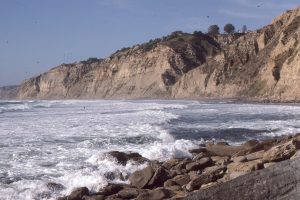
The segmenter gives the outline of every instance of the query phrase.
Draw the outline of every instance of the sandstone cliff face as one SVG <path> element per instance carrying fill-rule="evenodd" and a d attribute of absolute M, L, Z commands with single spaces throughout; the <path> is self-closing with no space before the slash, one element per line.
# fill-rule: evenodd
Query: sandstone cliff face
<path fill-rule="evenodd" d="M 243 34 L 209 36 L 201 33 L 189 34 L 176 32 L 167 37 L 118 51 L 105 60 L 90 60 L 72 64 L 64 64 L 36 77 L 30 79 L 23 82 L 16 97 L 21 99 L 32 98 L 49 99 L 72 98 L 112 98 L 116 99 L 125 98 L 200 98 L 204 97 L 261 99 L 266 99 L 274 101 L 300 101 L 300 54 L 299 50 L 300 30 L 300 8 L 287 12 L 274 20 L 272 24 L 254 32 Z"/>

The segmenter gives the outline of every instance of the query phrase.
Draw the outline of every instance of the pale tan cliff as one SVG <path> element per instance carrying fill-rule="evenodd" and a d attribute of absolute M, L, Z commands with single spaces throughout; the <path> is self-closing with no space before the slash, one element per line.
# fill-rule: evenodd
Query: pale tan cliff
<path fill-rule="evenodd" d="M 175 32 L 169 36 L 140 45 L 118 51 L 105 60 L 93 59 L 71 64 L 64 64 L 36 77 L 24 81 L 20 86 L 16 97 L 22 99 L 32 98 L 47 99 L 76 98 L 102 98 L 109 99 L 132 98 L 201 98 L 205 97 L 222 98 L 243 98 L 253 100 L 290 101 L 300 101 L 300 54 L 299 50 L 300 30 L 300 7 L 292 11 L 288 11 L 274 20 L 272 24 L 256 31 L 243 34 L 210 36 L 199 33 L 190 34 Z"/>

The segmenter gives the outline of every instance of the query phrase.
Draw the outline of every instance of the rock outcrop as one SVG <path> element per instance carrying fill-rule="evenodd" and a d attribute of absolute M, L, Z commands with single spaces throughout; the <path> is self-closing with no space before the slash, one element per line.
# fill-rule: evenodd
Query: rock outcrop
<path fill-rule="evenodd" d="M 300 92 L 299 88 L 300 82 L 300 8 L 286 12 L 274 20 L 271 24 L 256 31 L 245 33 L 239 33 L 227 35 L 208 35 L 197 32 L 190 34 L 179 32 L 175 32 L 168 36 L 140 45 L 136 45 L 131 48 L 125 48 L 116 52 L 106 59 L 93 59 L 71 64 L 63 64 L 45 73 L 25 81 L 21 84 L 15 97 L 20 99 L 37 98 L 41 99 L 84 98 L 118 99 L 123 98 L 201 98 L 205 97 L 220 98 L 240 98 L 254 100 L 287 101 L 300 101 Z M 0 91 L 0 96 L 4 96 Z"/>
<path fill-rule="evenodd" d="M 60 198 L 61 200 L 74 199 L 82 200 L 93 199 L 134 199 L 149 200 L 172 199 L 218 199 L 222 200 L 233 199 L 299 199 L 300 167 L 300 134 L 291 136 L 287 136 L 264 141 L 250 141 L 238 146 L 231 146 L 225 143 L 212 143 L 202 144 L 200 148 L 189 151 L 194 155 L 190 158 L 172 159 L 164 162 L 154 161 L 147 161 L 148 166 L 140 170 L 136 171 L 129 175 L 128 180 L 130 184 L 125 184 L 115 183 L 113 179 L 103 188 L 98 191 L 88 191 L 84 188 L 75 189 L 70 195 Z M 63 188 L 62 184 L 50 183 L 48 185 L 59 189 Z M 223 151 L 210 151 L 213 149 L 221 150 L 223 147 Z M 231 150 L 234 149 L 235 153 Z"/>

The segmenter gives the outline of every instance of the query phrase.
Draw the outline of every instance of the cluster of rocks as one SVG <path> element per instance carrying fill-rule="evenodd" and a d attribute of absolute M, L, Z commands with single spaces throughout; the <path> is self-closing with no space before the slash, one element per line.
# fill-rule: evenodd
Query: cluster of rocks
<path fill-rule="evenodd" d="M 128 154 L 114 151 L 107 154 L 113 157 L 121 164 L 125 164 L 130 160 L 140 163 L 145 162 L 150 163 L 147 167 L 131 174 L 128 178 L 130 184 L 123 184 L 111 183 L 99 191 L 94 193 L 84 187 L 75 189 L 69 196 L 57 198 L 60 200 L 103 200 L 132 199 L 148 200 L 171 199 L 184 199 L 189 193 L 209 188 L 226 182 L 251 172 L 265 168 L 268 168 L 278 162 L 298 157 L 300 146 L 300 135 L 290 136 L 262 141 L 252 140 L 245 143 L 239 146 L 231 146 L 225 142 L 213 143 L 208 143 L 190 151 L 192 158 L 176 159 L 172 159 L 164 162 L 150 161 L 136 153 L 132 153 Z"/>

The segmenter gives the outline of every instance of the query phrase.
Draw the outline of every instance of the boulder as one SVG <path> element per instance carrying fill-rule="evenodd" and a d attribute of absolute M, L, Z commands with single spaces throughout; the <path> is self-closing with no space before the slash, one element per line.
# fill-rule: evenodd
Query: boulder
<path fill-rule="evenodd" d="M 206 167 L 211 165 L 212 164 L 212 160 L 208 157 L 204 157 L 206 158 L 201 158 L 201 159 L 194 162 L 189 163 L 185 166 L 187 171 L 193 171 L 200 170 Z"/>
<path fill-rule="evenodd" d="M 136 171 L 129 176 L 129 180 L 131 185 L 138 188 L 145 188 L 153 176 L 154 174 L 154 172 L 151 166 L 149 166 L 141 170 Z"/>
<path fill-rule="evenodd" d="M 228 165 L 227 166 L 228 173 L 237 172 L 249 172 L 254 171 L 260 169 L 264 168 L 263 167 L 263 163 L 260 161 L 258 161 L 254 160 L 256 161 L 251 161 L 240 163 L 231 163 Z"/>
<path fill-rule="evenodd" d="M 255 160 L 262 159 L 264 154 L 264 150 L 260 150 L 262 151 L 258 151 L 253 153 L 248 154 L 245 156 L 247 159 L 247 161 L 251 161 Z"/>
<path fill-rule="evenodd" d="M 147 161 L 149 160 L 145 158 L 140 155 L 141 154 L 135 153 L 127 153 L 116 151 L 113 151 L 106 153 L 106 155 L 115 159 L 119 164 L 126 165 L 126 163 L 130 160 L 138 163 L 142 163 Z"/>
<path fill-rule="evenodd" d="M 171 198 L 171 197 L 175 195 L 174 194 L 173 192 L 167 189 L 163 188 L 156 188 L 158 189 L 151 190 L 146 193 L 140 194 L 137 198 L 137 200 L 159 200 Z"/>
<path fill-rule="evenodd" d="M 79 187 L 81 188 L 77 188 L 73 190 L 70 194 L 67 199 L 70 200 L 83 200 L 81 199 L 85 196 L 88 196 L 89 195 L 89 191 L 88 188 L 84 187 Z"/>
<path fill-rule="evenodd" d="M 155 172 L 153 176 L 149 182 L 148 185 L 150 187 L 158 187 L 162 186 L 164 182 L 170 178 L 170 176 L 168 172 L 169 171 L 166 171 L 163 167 L 159 167 Z"/>
<path fill-rule="evenodd" d="M 200 153 L 206 152 L 206 148 L 201 147 L 201 148 L 189 150 L 189 151 L 192 155 L 196 155 Z"/>
<path fill-rule="evenodd" d="M 167 188 L 173 186 L 178 184 L 174 181 L 172 180 L 168 180 L 164 182 L 164 187 Z"/>
<path fill-rule="evenodd" d="M 117 193 L 123 189 L 126 188 L 130 187 L 129 185 L 123 184 L 118 184 L 112 183 L 110 184 L 105 187 L 101 189 L 100 190 L 98 193 L 98 194 L 107 196 L 116 194 Z"/>
<path fill-rule="evenodd" d="M 198 154 L 193 157 L 193 160 L 200 160 L 200 159 L 205 157 L 209 157 L 209 154 L 206 152 L 202 152 Z"/>
<path fill-rule="evenodd" d="M 247 157 L 245 156 L 236 156 L 238 157 L 234 157 L 233 156 L 232 161 L 236 163 L 239 162 L 246 162 L 247 161 Z"/>
<path fill-rule="evenodd" d="M 140 191 L 139 189 L 135 188 L 126 188 L 118 192 L 118 196 L 122 198 L 123 199 L 131 199 L 135 198 L 139 195 Z"/>
<path fill-rule="evenodd" d="M 223 176 L 225 173 L 227 168 L 224 166 L 211 166 L 213 167 L 208 167 L 203 170 L 202 173 L 203 174 L 212 176 L 214 180 L 215 179 L 216 180 L 222 177 L 223 177 Z"/>
<path fill-rule="evenodd" d="M 192 180 L 199 177 L 199 175 L 198 171 L 190 171 L 188 174 L 191 180 Z"/>
<path fill-rule="evenodd" d="M 230 161 L 230 157 L 228 156 L 212 156 L 211 159 L 216 165 L 220 165 L 224 166 L 222 165 L 227 165 Z"/>
<path fill-rule="evenodd" d="M 169 170 L 180 163 L 180 160 L 178 159 L 171 159 L 167 161 L 165 161 L 162 165 L 163 167 Z"/>
<path fill-rule="evenodd" d="M 212 144 L 214 145 L 208 145 L 206 146 L 206 150 L 210 155 L 215 156 L 232 156 L 236 154 L 244 149 L 244 147 L 240 146 L 232 146 L 216 144 Z"/>
<path fill-rule="evenodd" d="M 177 183 L 178 185 L 182 186 L 188 183 L 189 183 L 190 179 L 190 176 L 188 175 L 180 175 L 176 176 L 171 180 Z"/>
<path fill-rule="evenodd" d="M 207 184 L 211 182 L 213 182 L 217 180 L 217 178 L 209 174 L 202 174 L 197 178 L 192 180 L 186 185 L 186 189 L 189 191 L 192 191 L 200 189 L 202 185 Z"/>
<path fill-rule="evenodd" d="M 103 195 L 93 195 L 91 196 L 85 196 L 81 199 L 86 200 L 105 200 L 105 196 Z"/>
<path fill-rule="evenodd" d="M 273 147 L 264 153 L 263 157 L 263 161 L 266 162 L 276 162 L 288 159 L 293 156 L 296 152 L 297 151 L 297 147 L 294 143 L 294 141 L 289 141 L 289 142 L 279 145 Z"/>

